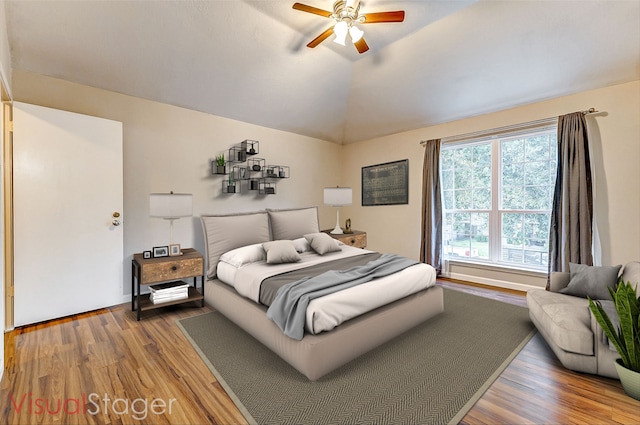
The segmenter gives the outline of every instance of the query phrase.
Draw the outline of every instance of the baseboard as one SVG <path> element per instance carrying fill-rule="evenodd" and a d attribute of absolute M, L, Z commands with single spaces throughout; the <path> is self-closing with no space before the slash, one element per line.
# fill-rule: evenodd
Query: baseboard
<path fill-rule="evenodd" d="M 537 286 L 494 279 L 480 277 L 471 275 L 456 273 L 449 273 L 447 277 L 452 279 L 475 283 L 484 285 L 497 287 L 526 292 L 533 289 L 544 289 L 538 286 Z"/>

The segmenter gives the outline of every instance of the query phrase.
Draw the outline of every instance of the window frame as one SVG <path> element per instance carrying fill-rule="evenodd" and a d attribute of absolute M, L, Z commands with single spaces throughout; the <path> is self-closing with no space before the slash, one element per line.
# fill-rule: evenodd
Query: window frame
<path fill-rule="evenodd" d="M 442 139 L 442 151 L 463 147 L 489 143 L 491 147 L 491 206 L 490 210 L 468 209 L 463 210 L 457 209 L 447 210 L 444 197 L 445 186 L 443 176 L 443 167 L 440 168 L 440 182 L 442 189 L 443 223 L 447 224 L 446 213 L 488 213 L 489 241 L 488 245 L 489 253 L 488 258 L 466 257 L 450 257 L 448 252 L 443 249 L 443 258 L 447 261 L 486 266 L 498 268 L 520 270 L 528 272 L 546 272 L 547 264 L 535 265 L 526 263 L 524 257 L 522 263 L 503 261 L 502 256 L 503 222 L 503 214 L 508 213 L 524 214 L 551 213 L 551 203 L 548 210 L 541 210 L 523 209 L 506 209 L 502 208 L 503 177 L 502 172 L 502 153 L 501 144 L 503 140 L 531 137 L 543 134 L 557 134 L 557 118 L 550 119 L 459 136 L 448 139 Z M 553 189 L 555 182 L 550 182 L 549 188 Z M 522 247 L 523 254 L 526 249 Z M 555 160 L 550 157 L 550 162 Z"/>

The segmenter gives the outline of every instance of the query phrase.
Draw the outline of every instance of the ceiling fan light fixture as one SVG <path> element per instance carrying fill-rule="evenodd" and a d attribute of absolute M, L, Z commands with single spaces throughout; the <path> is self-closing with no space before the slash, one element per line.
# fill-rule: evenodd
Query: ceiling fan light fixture
<path fill-rule="evenodd" d="M 343 21 L 338 21 L 340 22 L 337 22 L 334 28 L 334 32 L 336 36 L 334 40 L 334 42 L 343 46 L 345 46 L 346 37 L 348 32 L 349 32 L 349 28 L 347 22 Z"/>
<path fill-rule="evenodd" d="M 351 26 L 349 29 L 349 33 L 352 41 L 354 44 L 359 41 L 363 37 L 364 33 L 364 32 L 355 26 Z"/>

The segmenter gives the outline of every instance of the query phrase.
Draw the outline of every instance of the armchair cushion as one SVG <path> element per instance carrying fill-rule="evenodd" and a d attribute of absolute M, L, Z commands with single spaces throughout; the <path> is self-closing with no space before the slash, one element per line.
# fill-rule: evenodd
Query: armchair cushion
<path fill-rule="evenodd" d="M 612 266 L 590 266 L 579 264 L 569 263 L 570 273 L 570 280 L 568 286 L 560 291 L 560 293 L 586 298 L 589 297 L 593 299 L 606 300 L 612 299 L 607 288 L 615 289 L 618 279 L 618 274 L 622 265 Z"/>
<path fill-rule="evenodd" d="M 563 295 L 541 290 L 532 290 L 527 293 L 527 303 L 531 314 L 535 316 L 540 326 L 542 326 L 553 343 L 565 351 L 585 355 L 594 355 L 594 336 L 591 327 L 588 301 L 582 298 Z"/>

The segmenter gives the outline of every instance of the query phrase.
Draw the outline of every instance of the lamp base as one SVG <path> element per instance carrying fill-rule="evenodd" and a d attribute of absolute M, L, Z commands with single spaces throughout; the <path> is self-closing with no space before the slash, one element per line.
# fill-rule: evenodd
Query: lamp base
<path fill-rule="evenodd" d="M 336 208 L 336 225 L 334 229 L 329 233 L 334 234 L 344 234 L 342 228 L 340 227 L 339 220 L 339 208 Z"/>
<path fill-rule="evenodd" d="M 338 226 L 331 231 L 329 232 L 332 234 L 344 234 L 344 233 L 340 226 Z"/>

